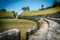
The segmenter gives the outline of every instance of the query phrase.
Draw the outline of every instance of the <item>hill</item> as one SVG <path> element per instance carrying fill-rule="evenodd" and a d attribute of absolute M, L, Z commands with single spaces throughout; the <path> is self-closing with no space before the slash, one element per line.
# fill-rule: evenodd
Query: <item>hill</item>
<path fill-rule="evenodd" d="M 0 11 L 0 16 L 13 16 L 13 13 L 9 11 Z"/>
<path fill-rule="evenodd" d="M 60 5 L 59 7 L 49 8 L 50 9 L 39 10 L 31 11 L 23 12 L 22 11 L 21 16 L 33 16 L 44 15 L 50 14 L 54 14 L 58 12 L 60 12 Z"/>

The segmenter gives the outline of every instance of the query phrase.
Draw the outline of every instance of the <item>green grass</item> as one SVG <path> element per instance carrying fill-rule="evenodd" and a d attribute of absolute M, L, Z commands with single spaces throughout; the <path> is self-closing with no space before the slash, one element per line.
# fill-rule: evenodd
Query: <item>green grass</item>
<path fill-rule="evenodd" d="M 13 13 L 9 11 L 0 11 L 0 16 L 13 16 Z"/>
<path fill-rule="evenodd" d="M 60 6 L 58 7 L 52 8 L 41 10 L 33 10 L 35 11 L 31 10 L 33 11 L 22 12 L 21 15 L 22 16 L 32 16 L 43 15 L 49 14 L 53 14 L 57 12 L 60 12 Z"/>
<path fill-rule="evenodd" d="M 20 19 L 0 19 L 0 32 L 5 31 L 7 30 L 16 28 L 20 30 L 21 32 L 21 40 L 25 40 L 26 38 L 26 31 L 31 27 L 36 26 L 36 23 L 32 21 L 28 20 Z"/>

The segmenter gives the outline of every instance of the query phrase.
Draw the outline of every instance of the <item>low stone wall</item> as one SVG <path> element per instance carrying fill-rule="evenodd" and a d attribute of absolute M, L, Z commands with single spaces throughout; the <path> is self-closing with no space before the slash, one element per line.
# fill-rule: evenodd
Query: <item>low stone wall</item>
<path fill-rule="evenodd" d="M 0 33 L 0 40 L 20 40 L 20 33 L 18 29 L 10 29 L 12 30 L 5 31 L 2 33 Z"/>
<path fill-rule="evenodd" d="M 15 17 L 7 16 L 0 16 L 0 19 L 13 19 Z"/>

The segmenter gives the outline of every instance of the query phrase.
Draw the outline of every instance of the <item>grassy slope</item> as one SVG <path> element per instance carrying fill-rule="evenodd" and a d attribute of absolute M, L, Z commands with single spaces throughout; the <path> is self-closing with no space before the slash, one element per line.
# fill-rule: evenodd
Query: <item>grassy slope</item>
<path fill-rule="evenodd" d="M 8 11 L 0 11 L 0 16 L 12 16 L 14 14 L 12 12 Z"/>
<path fill-rule="evenodd" d="M 25 16 L 31 16 L 42 15 L 55 13 L 59 11 L 60 13 L 60 6 L 58 7 L 52 8 L 43 10 L 39 10 L 26 12 L 22 12 L 22 14 L 20 15 Z"/>
<path fill-rule="evenodd" d="M 36 23 L 32 21 L 28 20 L 18 19 L 0 19 L 0 32 L 3 31 L 15 28 L 19 29 L 21 32 L 21 40 L 25 40 L 26 36 L 25 37 L 26 31 L 27 29 L 33 26 L 36 26 Z"/>

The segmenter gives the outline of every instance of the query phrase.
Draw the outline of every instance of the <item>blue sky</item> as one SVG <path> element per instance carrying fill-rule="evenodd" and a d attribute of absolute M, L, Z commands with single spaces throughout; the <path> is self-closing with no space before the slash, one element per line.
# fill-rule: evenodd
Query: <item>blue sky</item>
<path fill-rule="evenodd" d="M 40 9 L 42 4 L 45 6 L 43 7 L 47 7 L 52 5 L 54 0 L 0 0 L 0 9 L 6 9 L 8 11 L 13 11 L 13 10 L 17 12 L 18 12 L 19 15 L 22 11 L 22 9 L 20 8 L 27 6 L 31 7 L 30 8 L 30 10 L 36 10 Z"/>

